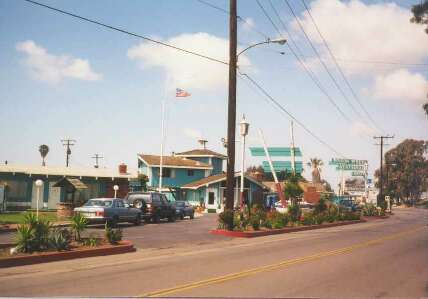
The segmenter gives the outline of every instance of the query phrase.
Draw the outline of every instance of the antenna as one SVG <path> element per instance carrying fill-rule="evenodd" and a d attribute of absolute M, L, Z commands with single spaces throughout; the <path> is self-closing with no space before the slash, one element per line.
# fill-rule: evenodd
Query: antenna
<path fill-rule="evenodd" d="M 206 143 L 208 143 L 208 140 L 203 139 L 199 139 L 198 142 L 200 144 L 203 146 L 203 149 L 206 149 Z"/>
<path fill-rule="evenodd" d="M 96 153 L 93 157 L 90 158 L 95 159 L 95 163 L 94 168 L 99 168 L 99 160 L 105 158 L 99 155 L 101 154 Z"/>
<path fill-rule="evenodd" d="M 71 151 L 70 147 L 74 145 L 76 142 L 76 140 L 70 139 L 64 139 L 62 140 L 61 141 L 63 146 L 66 146 L 66 167 L 70 166 L 69 165 L 69 156 L 71 155 Z"/>

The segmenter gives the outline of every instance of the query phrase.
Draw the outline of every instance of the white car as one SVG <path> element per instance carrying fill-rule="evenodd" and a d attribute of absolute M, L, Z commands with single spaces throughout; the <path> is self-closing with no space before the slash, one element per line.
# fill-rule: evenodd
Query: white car
<path fill-rule="evenodd" d="M 274 204 L 274 206 L 275 210 L 279 212 L 280 213 L 285 213 L 283 214 L 287 213 L 288 209 L 288 206 L 286 206 L 284 207 L 281 202 L 282 201 L 279 201 Z"/>

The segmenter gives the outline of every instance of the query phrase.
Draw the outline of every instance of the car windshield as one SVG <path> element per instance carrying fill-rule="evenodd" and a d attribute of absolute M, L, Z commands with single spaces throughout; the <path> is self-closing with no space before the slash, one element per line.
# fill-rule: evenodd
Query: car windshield
<path fill-rule="evenodd" d="M 84 206 L 104 207 L 111 207 L 112 205 L 112 200 L 102 200 L 92 199 L 88 201 Z"/>
<path fill-rule="evenodd" d="M 175 203 L 177 207 L 184 207 L 185 206 L 185 202 L 180 201 L 176 201 Z"/>
<path fill-rule="evenodd" d="M 134 202 L 136 200 L 142 200 L 146 202 L 146 203 L 150 203 L 151 201 L 151 199 L 150 194 L 130 194 L 127 199 L 130 203 Z"/>

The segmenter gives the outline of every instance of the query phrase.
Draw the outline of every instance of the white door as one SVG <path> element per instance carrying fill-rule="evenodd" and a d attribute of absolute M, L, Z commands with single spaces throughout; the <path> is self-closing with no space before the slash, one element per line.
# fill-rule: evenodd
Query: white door
<path fill-rule="evenodd" d="M 217 190 L 213 188 L 208 188 L 207 191 L 207 206 L 205 206 L 209 209 L 216 209 L 218 208 L 217 199 Z"/>
<path fill-rule="evenodd" d="M 61 188 L 59 187 L 53 187 L 54 184 L 55 186 L 55 182 L 50 182 L 49 185 L 48 207 L 50 209 L 57 209 L 57 204 L 60 203 L 60 196 Z"/>

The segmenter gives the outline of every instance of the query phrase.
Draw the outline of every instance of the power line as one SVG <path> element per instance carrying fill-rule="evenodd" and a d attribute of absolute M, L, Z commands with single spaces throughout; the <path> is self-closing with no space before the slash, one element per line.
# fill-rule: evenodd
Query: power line
<path fill-rule="evenodd" d="M 99 160 L 104 158 L 103 156 L 99 156 L 101 155 L 97 153 L 92 157 L 90 158 L 95 159 L 95 163 L 94 168 L 99 168 Z"/>
<path fill-rule="evenodd" d="M 311 47 L 316 55 L 318 59 L 321 63 L 323 67 L 333 82 L 336 87 L 345 99 L 352 109 L 357 115 L 357 116 L 361 118 L 361 115 L 351 102 L 330 71 L 325 63 L 321 57 L 321 56 L 304 29 L 299 19 L 295 13 L 292 7 L 289 3 L 288 0 L 284 0 L 284 1 L 295 19 L 308 42 Z"/>
<path fill-rule="evenodd" d="M 304 0 L 301 0 L 307 12 L 310 17 L 312 22 L 323 42 L 334 62 L 341 75 L 341 76 L 350 90 L 354 98 L 357 102 L 368 118 L 376 128 L 380 131 L 382 131 L 374 120 L 368 112 L 358 97 L 356 93 L 352 87 L 349 81 L 342 70 L 331 50 L 327 42 L 321 32 L 311 13 Z"/>
<path fill-rule="evenodd" d="M 344 155 L 339 152 L 332 146 L 318 136 L 308 128 L 282 105 L 274 98 L 258 83 L 251 77 L 247 74 L 244 74 L 240 73 L 240 75 L 245 77 L 256 87 L 262 92 L 265 97 L 269 99 L 272 103 L 284 113 L 298 124 L 309 134 L 317 140 L 318 142 L 326 147 L 337 155 L 342 156 L 340 157 L 346 158 Z"/>
<path fill-rule="evenodd" d="M 141 35 L 127 31 L 127 30 L 122 29 L 84 17 L 50 6 L 31 0 L 22 0 L 35 5 L 49 9 L 53 11 L 79 19 L 88 22 L 116 31 L 132 36 L 142 39 L 179 51 L 206 59 L 226 65 L 228 65 L 228 63 L 215 58 L 211 57 L 189 50 L 185 49 L 163 42 Z"/>
<path fill-rule="evenodd" d="M 262 32 L 258 30 L 250 23 L 244 18 L 238 15 L 237 18 L 237 20 L 246 24 L 254 31 L 265 38 L 266 39 L 270 39 L 270 37 Z M 215 5 L 209 2 L 202 0 L 195 0 L 198 1 L 200 3 L 210 7 L 227 14 L 230 15 L 229 11 L 225 9 Z"/>
<path fill-rule="evenodd" d="M 304 62 L 288 43 L 286 43 L 290 50 L 297 60 L 302 66 L 311 79 L 316 85 L 320 90 L 327 98 L 330 102 L 344 119 L 352 123 L 352 121 L 343 111 L 336 103 L 333 99 L 324 88 L 321 83 L 319 79 L 318 79 L 313 71 L 308 68 Z M 267 12 L 263 6 L 259 1 L 260 0 L 256 0 L 256 1 L 260 8 L 263 12 L 265 16 L 276 30 L 278 34 L 282 36 L 281 32 Z M 289 35 L 289 39 L 293 42 L 296 48 L 299 49 L 291 36 L 292 35 Z"/>

